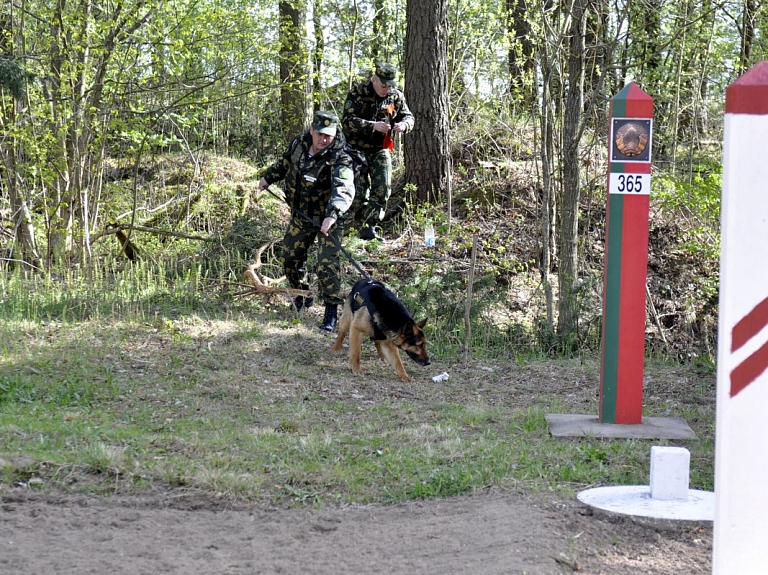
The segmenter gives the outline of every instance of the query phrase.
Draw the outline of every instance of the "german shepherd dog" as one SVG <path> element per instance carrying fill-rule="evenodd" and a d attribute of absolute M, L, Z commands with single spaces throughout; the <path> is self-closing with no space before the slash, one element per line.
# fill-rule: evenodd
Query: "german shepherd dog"
<path fill-rule="evenodd" d="M 367 279 L 360 279 L 354 286 L 345 303 L 338 325 L 338 335 L 331 349 L 331 353 L 338 353 L 348 332 L 350 333 L 349 354 L 351 371 L 358 375 L 363 374 L 360 363 L 361 349 L 363 336 L 369 336 L 374 342 L 380 358 L 386 361 L 395 369 L 401 380 L 407 382 L 411 380 L 404 367 L 397 348 L 404 350 L 411 359 L 421 366 L 427 366 L 431 363 L 426 350 L 426 340 L 423 330 L 427 320 L 416 322 L 399 299 L 381 283 Z"/>

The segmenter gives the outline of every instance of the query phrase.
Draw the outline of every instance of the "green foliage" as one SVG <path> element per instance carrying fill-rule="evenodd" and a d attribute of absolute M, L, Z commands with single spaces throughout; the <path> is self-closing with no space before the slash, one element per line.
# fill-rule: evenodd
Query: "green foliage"
<path fill-rule="evenodd" d="M 600 343 L 601 309 L 593 295 L 602 288 L 601 277 L 586 275 L 579 282 L 577 293 L 578 329 L 567 342 L 558 337 L 547 323 L 544 298 L 535 264 L 530 258 L 517 258 L 520 249 L 508 226 L 525 228 L 519 221 L 523 216 L 511 217 L 490 232 L 483 230 L 471 215 L 449 229 L 444 209 L 426 203 L 418 205 L 406 204 L 406 224 L 421 242 L 421 235 L 428 221 L 433 223 L 437 236 L 436 249 L 422 249 L 420 262 L 406 270 L 400 266 L 387 269 L 388 280 L 411 309 L 429 317 L 428 334 L 431 342 L 442 354 L 459 355 L 464 347 L 466 338 L 467 272 L 474 236 L 478 236 L 478 258 L 474 278 L 472 302 L 469 312 L 471 331 L 467 347 L 478 357 L 504 357 L 550 355 L 559 357 L 598 351 Z M 478 214 L 499 208 L 481 202 L 473 203 L 467 214 Z M 446 258 L 447 254 L 458 258 L 452 265 Z M 523 306 L 518 300 L 524 296 L 528 301 Z"/>
<path fill-rule="evenodd" d="M 665 308 L 664 327 L 674 328 L 677 335 L 671 345 L 667 343 L 662 353 L 675 353 L 678 357 L 696 361 L 712 361 L 713 351 L 716 347 L 720 244 L 720 200 L 722 192 L 721 166 L 710 160 L 698 162 L 686 179 L 663 174 L 653 179 L 652 201 L 659 214 L 653 221 L 651 229 L 651 263 L 656 272 L 649 280 L 649 289 L 661 299 L 655 306 Z"/>
<path fill-rule="evenodd" d="M 259 200 L 247 213 L 235 217 L 223 234 L 219 243 L 207 245 L 202 255 L 207 269 L 217 270 L 223 262 L 227 268 L 236 270 L 239 277 L 248 265 L 253 262 L 259 256 L 261 264 L 265 266 L 263 270 L 267 276 L 275 278 L 282 276 L 282 268 L 278 260 L 279 251 L 286 224 L 285 206 L 278 200 L 262 195 Z"/>
<path fill-rule="evenodd" d="M 121 270 L 97 266 L 90 270 L 88 275 L 80 275 L 75 269 L 65 276 L 27 276 L 20 272 L 5 275 L 0 280 L 0 316 L 34 322 L 76 321 L 94 318 L 110 317 L 130 313 L 142 318 L 154 317 L 162 313 L 172 315 L 182 308 L 206 308 L 207 298 L 202 297 L 201 289 L 207 283 L 199 265 L 182 269 L 172 266 L 157 266 L 140 262 Z"/>
<path fill-rule="evenodd" d="M 686 236 L 680 246 L 691 254 L 703 254 L 708 260 L 715 261 L 719 259 L 719 237 L 716 233 L 719 227 L 720 211 L 720 203 L 722 191 L 722 166 L 718 163 L 710 161 L 695 165 L 690 176 L 683 178 L 664 173 L 654 174 L 652 197 L 663 208 L 661 209 L 677 218 L 681 217 L 687 220 Z"/>
<path fill-rule="evenodd" d="M 26 83 L 31 80 L 35 77 L 28 72 L 13 58 L 5 54 L 0 53 L 0 89 L 8 90 L 13 97 L 20 100 L 26 92 Z"/>

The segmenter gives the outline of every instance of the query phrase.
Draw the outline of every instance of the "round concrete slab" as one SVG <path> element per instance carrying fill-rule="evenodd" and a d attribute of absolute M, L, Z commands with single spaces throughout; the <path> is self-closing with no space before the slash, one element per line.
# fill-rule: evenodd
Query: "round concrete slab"
<path fill-rule="evenodd" d="M 714 521 L 715 496 L 713 492 L 709 492 L 689 489 L 687 499 L 683 500 L 662 500 L 650 498 L 650 486 L 611 486 L 589 489 L 578 493 L 577 497 L 579 501 L 591 507 L 611 512 L 629 515 L 659 519 L 697 521 Z"/>

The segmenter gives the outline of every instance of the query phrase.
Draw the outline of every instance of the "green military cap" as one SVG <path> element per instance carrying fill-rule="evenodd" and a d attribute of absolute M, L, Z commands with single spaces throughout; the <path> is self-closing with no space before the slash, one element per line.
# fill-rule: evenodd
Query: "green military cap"
<path fill-rule="evenodd" d="M 317 111 L 314 115 L 312 123 L 312 126 L 315 132 L 335 137 L 339 123 L 339 119 L 337 115 L 332 112 L 326 111 Z"/>
<path fill-rule="evenodd" d="M 391 63 L 378 63 L 376 69 L 375 74 L 383 84 L 392 87 L 396 87 L 397 84 L 396 79 L 397 70 Z"/>

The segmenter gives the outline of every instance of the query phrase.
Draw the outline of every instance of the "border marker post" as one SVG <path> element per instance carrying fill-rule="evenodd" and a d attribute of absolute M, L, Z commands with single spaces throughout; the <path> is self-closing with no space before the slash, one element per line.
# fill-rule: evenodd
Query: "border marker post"
<path fill-rule="evenodd" d="M 603 423 L 622 424 L 640 424 L 642 420 L 642 405 L 646 303 L 646 285 L 648 250 L 648 234 L 653 116 L 653 99 L 634 83 L 630 83 L 610 101 L 610 119 L 608 197 L 606 211 L 606 236 L 602 330 L 599 421 Z"/>
<path fill-rule="evenodd" d="M 653 99 L 635 84 L 630 83 L 610 101 L 608 196 L 606 211 L 606 232 L 600 378 L 600 396 L 599 415 L 583 414 L 545 414 L 552 437 L 594 437 L 652 439 L 696 439 L 696 435 L 681 417 L 643 417 L 643 377 L 645 346 L 646 300 L 652 144 L 653 140 Z"/>
<path fill-rule="evenodd" d="M 768 181 L 768 163 L 760 142 L 768 132 L 768 61 L 762 61 L 746 72 L 726 89 L 723 158 L 723 181 L 721 211 L 721 240 L 715 466 L 715 512 L 713 550 L 713 574 L 718 575 L 765 573 L 768 568 L 768 490 L 768 459 L 765 452 L 765 442 L 768 435 L 768 262 L 768 203 L 766 196 Z"/>

